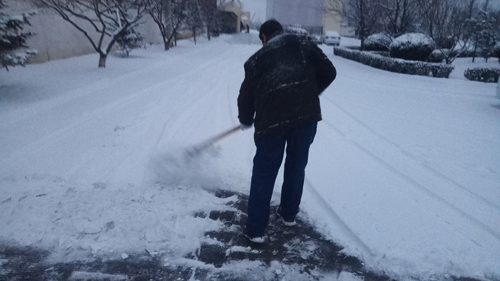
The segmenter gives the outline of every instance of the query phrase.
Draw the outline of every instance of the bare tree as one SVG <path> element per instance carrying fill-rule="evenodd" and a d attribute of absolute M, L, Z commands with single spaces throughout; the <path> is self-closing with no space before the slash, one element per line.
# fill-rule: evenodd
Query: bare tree
<path fill-rule="evenodd" d="M 198 0 L 187 0 L 187 15 L 185 23 L 186 28 L 191 31 L 193 36 L 194 42 L 196 44 L 197 35 L 199 30 L 203 27 L 203 23 L 201 13 L 199 2 Z"/>
<path fill-rule="evenodd" d="M 201 18 L 206 28 L 207 36 L 208 40 L 210 40 L 212 34 L 216 28 L 217 23 L 218 25 L 218 20 L 217 1 L 215 0 L 199 0 L 199 4 L 200 8 Z"/>
<path fill-rule="evenodd" d="M 147 10 L 149 14 L 157 25 L 160 31 L 164 44 L 165 51 L 169 49 L 179 29 L 187 18 L 187 0 L 143 0 L 146 4 Z"/>
<path fill-rule="evenodd" d="M 482 8 L 484 11 L 488 11 L 490 7 L 490 0 L 485 0 L 483 4 Z"/>
<path fill-rule="evenodd" d="M 472 18 L 476 9 L 477 9 L 477 0 L 467 0 L 466 5 L 467 18 Z"/>
<path fill-rule="evenodd" d="M 463 17 L 463 2 L 460 0 L 441 0 L 437 1 L 433 0 L 417 0 L 420 13 L 421 21 L 426 32 L 431 38 L 433 38 L 438 46 L 450 45 L 447 42 L 450 35 L 454 33 L 454 24 L 459 23 L 458 19 L 465 20 Z M 461 29 L 464 22 L 459 24 Z"/>
<path fill-rule="evenodd" d="M 103 68 L 106 66 L 106 61 L 107 57 L 117 40 L 129 30 L 139 25 L 142 18 L 145 12 L 145 6 L 142 0 L 32 0 L 42 7 L 50 8 L 56 12 L 66 21 L 72 25 L 86 37 L 93 47 L 96 52 L 100 54 L 98 67 Z"/>
<path fill-rule="evenodd" d="M 474 42 L 474 47 L 473 62 L 474 62 L 478 46 L 481 50 L 481 54 L 487 61 L 489 57 L 493 54 L 493 50 L 497 40 L 498 27 L 495 23 L 494 12 L 490 15 L 484 11 L 479 11 L 475 17 L 470 18 L 467 22 L 467 26 L 472 38 Z"/>
<path fill-rule="evenodd" d="M 418 0 L 419 15 L 425 32 L 436 42 L 436 47 L 444 57 L 447 64 L 450 64 L 458 57 L 470 47 L 471 41 L 470 33 L 467 28 L 467 19 L 473 12 L 476 5 L 475 0 L 469 0 L 465 1 L 457 0 L 442 0 L 438 1 L 426 0 Z"/>
<path fill-rule="evenodd" d="M 378 4 L 380 5 L 381 11 L 387 26 L 386 27 L 387 32 L 394 37 L 407 33 L 415 22 L 415 18 L 417 2 L 414 0 L 378 0 Z"/>
<path fill-rule="evenodd" d="M 343 5 L 343 13 L 347 19 L 349 23 L 354 25 L 358 30 L 358 36 L 361 41 L 361 49 L 365 48 L 364 47 L 364 42 L 367 37 L 375 32 L 381 28 L 382 24 L 381 15 L 382 13 L 379 5 L 375 1 L 371 0 L 344 0 Z"/>

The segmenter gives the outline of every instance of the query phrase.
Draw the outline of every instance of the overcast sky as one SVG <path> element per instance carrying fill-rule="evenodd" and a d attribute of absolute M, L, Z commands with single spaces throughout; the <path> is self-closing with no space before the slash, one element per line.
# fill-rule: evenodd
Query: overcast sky
<path fill-rule="evenodd" d="M 239 0 L 243 3 L 243 7 L 245 11 L 247 11 L 251 12 L 252 21 L 257 21 L 264 22 L 266 19 L 266 4 L 267 0 Z M 500 0 L 489 0 L 492 7 L 500 7 Z M 481 0 L 484 1 L 486 0 Z"/>
<path fill-rule="evenodd" d="M 240 0 L 243 4 L 243 10 L 251 12 L 252 21 L 257 22 L 257 21 L 264 22 L 266 19 L 266 4 L 267 0 Z"/>

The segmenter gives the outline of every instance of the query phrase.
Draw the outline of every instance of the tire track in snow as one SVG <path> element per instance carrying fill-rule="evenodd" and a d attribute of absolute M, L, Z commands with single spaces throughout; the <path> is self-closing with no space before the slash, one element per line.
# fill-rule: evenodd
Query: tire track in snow
<path fill-rule="evenodd" d="M 177 96 L 183 97 L 174 101 L 178 104 L 175 107 L 167 106 L 171 101 L 171 97 L 163 97 L 156 102 L 153 109 L 143 113 L 142 115 L 148 114 L 142 118 L 146 120 L 164 115 L 163 112 L 164 108 L 176 108 L 169 112 L 167 119 L 161 123 L 160 130 L 154 130 L 159 132 L 157 138 L 152 141 L 141 142 L 140 147 L 129 153 L 122 158 L 119 164 L 110 169 L 104 178 L 108 177 L 125 164 L 129 164 L 126 160 L 137 154 L 146 155 L 150 155 L 144 151 L 158 151 L 159 144 L 162 140 L 169 139 L 175 134 L 175 130 L 165 137 L 169 125 L 176 124 L 175 120 L 185 120 L 182 124 L 187 123 L 191 125 L 194 114 L 188 114 L 192 108 L 197 108 L 198 104 L 203 103 L 205 95 L 200 98 L 200 91 L 195 91 L 200 87 L 197 78 L 208 69 L 219 59 L 215 57 L 210 60 L 204 60 L 203 64 L 193 67 L 187 72 L 182 73 L 183 77 L 190 77 L 187 79 L 182 79 L 177 82 L 172 83 L 174 79 L 155 84 L 144 92 L 152 91 L 151 88 L 160 89 L 169 87 L 170 90 L 183 89 L 174 93 Z M 185 81 L 197 81 L 197 83 L 181 84 Z M 146 171 L 141 178 L 143 183 L 146 179 Z M 187 114 L 189 118 L 178 118 Z M 141 93 L 137 96 L 143 96 Z M 197 52 L 202 55 L 202 52 Z"/>
<path fill-rule="evenodd" d="M 88 129 L 102 137 L 108 132 L 103 132 L 99 125 L 95 126 L 97 131 L 88 124 L 99 124 L 101 120 L 116 120 L 121 123 L 124 120 L 130 120 L 130 118 L 120 119 L 116 116 L 122 116 L 123 109 L 132 106 L 134 112 L 154 106 L 154 101 L 155 97 L 161 89 L 168 89 L 172 81 L 176 81 L 176 77 L 186 75 L 186 72 L 181 70 L 173 73 L 167 79 L 158 81 L 159 83 L 150 84 L 149 82 L 154 81 L 155 76 L 150 74 L 160 72 L 162 67 L 165 68 L 165 61 L 161 63 L 155 63 L 150 67 L 106 81 L 106 84 L 101 83 L 91 86 L 94 92 L 88 93 L 87 88 L 75 90 L 78 94 L 75 96 L 67 93 L 67 97 L 57 101 L 53 107 L 42 109 L 42 113 L 51 111 L 53 112 L 59 107 L 66 107 L 66 104 L 84 103 L 88 100 L 91 100 L 96 93 L 111 92 L 111 96 L 102 104 L 97 107 L 87 107 L 88 111 L 83 116 L 79 116 L 67 124 L 54 130 L 49 130 L 44 135 L 37 139 L 19 147 L 10 152 L 9 159 L 11 170 L 14 166 L 22 164 L 25 159 L 24 155 L 38 154 L 38 151 L 49 150 L 54 147 L 54 143 L 61 143 L 65 139 L 75 139 L 75 135 L 80 134 L 83 130 Z M 138 91 L 131 91 L 128 96 L 118 96 L 112 92 L 113 86 L 118 84 L 130 84 L 135 88 L 141 89 Z M 73 174 L 83 167 L 87 166 L 93 162 L 93 159 L 86 159 L 78 165 L 70 168 L 69 174 Z M 117 155 L 121 160 L 115 160 L 122 163 L 140 148 L 131 147 L 134 149 L 126 154 L 125 158 L 123 154 Z M 179 61 L 187 57 L 192 59 L 191 52 L 169 61 Z M 188 73 L 197 73 L 199 68 L 193 67 L 188 69 Z M 197 57 L 204 54 L 203 49 L 193 52 Z M 211 60 L 203 60 L 205 66 L 209 66 L 210 62 L 216 60 L 216 57 Z M 111 174 L 114 170 L 118 169 L 120 165 L 115 165 L 115 167 L 107 171 L 107 174 Z M 83 145 L 88 148 L 93 149 L 92 144 Z M 162 100 L 166 99 L 163 95 Z M 114 116 L 117 111 L 118 115 Z M 173 95 L 165 95 L 168 97 Z"/>
<path fill-rule="evenodd" d="M 305 183 L 309 188 L 308 189 L 312 195 L 318 203 L 322 208 L 324 210 L 328 212 L 328 218 L 330 218 L 334 224 L 338 226 L 339 228 L 346 236 L 351 238 L 353 242 L 357 244 L 359 249 L 361 249 L 365 254 L 364 256 L 370 259 L 375 257 L 374 253 L 371 250 L 367 244 L 363 242 L 359 236 L 355 234 L 353 230 L 349 227 L 347 223 L 345 223 L 335 211 L 318 192 L 314 185 L 313 185 L 306 176 Z"/>
<path fill-rule="evenodd" d="M 206 106 L 208 102 L 213 101 L 210 96 L 199 90 L 205 86 L 211 89 L 219 80 L 210 81 L 212 83 L 203 85 L 206 79 L 199 79 L 205 73 L 214 73 L 211 68 L 217 68 L 220 58 L 216 56 L 208 60 L 204 59 L 202 64 L 191 67 L 191 62 L 186 63 L 189 71 L 182 73 L 183 79 L 178 80 L 170 78 L 166 81 L 152 85 L 146 92 L 148 92 L 153 89 L 157 90 L 168 87 L 171 94 L 167 96 L 163 96 L 155 103 L 153 108 L 141 114 L 144 123 L 154 125 L 148 125 L 149 129 L 159 133 L 153 140 L 141 141 L 136 149 L 124 155 L 117 165 L 115 165 L 102 177 L 102 181 L 110 177 L 123 166 L 125 168 L 131 161 L 126 160 L 133 157 L 140 158 L 158 152 L 159 145 L 163 141 L 168 140 L 177 135 L 178 130 L 188 127 L 196 123 L 196 119 L 199 114 L 199 109 L 201 105 Z M 164 116 L 164 108 L 169 108 L 166 120 L 159 122 L 155 122 L 156 117 Z M 215 46 L 207 46 L 205 52 L 197 52 L 201 57 L 207 57 L 206 52 L 210 52 Z M 143 170 L 142 182 L 147 181 L 147 171 Z M 172 100 L 172 96 L 183 97 Z M 193 81 L 193 83 L 185 83 L 185 81 Z M 143 93 L 138 95 L 141 96 L 146 95 Z M 176 105 L 172 106 L 173 101 Z"/>
<path fill-rule="evenodd" d="M 51 106 L 40 111 L 31 111 L 20 121 L 31 123 L 31 120 L 41 115 L 45 116 L 52 112 L 56 111 L 60 108 L 68 107 L 68 104 L 78 102 L 84 103 L 93 96 L 103 96 L 103 93 L 108 92 L 112 85 L 117 85 L 124 84 L 131 81 L 138 81 L 150 79 L 150 73 L 165 67 L 164 62 L 160 60 L 160 62 L 154 64 L 150 67 L 131 72 L 115 78 L 99 82 L 95 85 L 86 86 L 67 92 L 62 98 L 52 102 Z M 125 97 L 121 96 L 119 100 L 104 101 L 104 103 L 96 108 L 92 108 L 91 114 L 87 112 L 82 118 L 76 119 L 75 122 L 68 124 L 63 124 L 43 136 L 39 137 L 32 142 L 25 145 L 26 150 L 29 150 L 29 147 L 36 147 L 38 144 L 43 143 L 47 140 L 53 139 L 52 134 L 58 134 L 63 131 L 68 127 L 72 127 L 76 124 L 83 123 L 99 118 L 100 114 L 105 113 L 110 109 L 114 108 L 114 104 L 127 103 L 126 99 L 141 98 L 137 93 L 149 93 L 157 85 L 153 85 Z M 3 126 L 8 125 L 20 127 L 24 127 L 23 124 L 13 124 L 19 120 L 13 120 L 7 124 L 3 124 Z M 173 62 L 180 61 L 190 54 L 182 55 L 173 59 Z M 175 73 L 175 77 L 168 77 L 171 79 L 184 74 L 180 71 Z M 201 53 L 202 49 L 192 52 L 195 54 Z M 17 158 L 14 153 L 8 157 Z M 132 86 L 139 83 L 132 82 Z M 161 84 L 165 87 L 166 81 Z"/>
<path fill-rule="evenodd" d="M 203 77 L 203 74 L 208 70 L 213 67 L 213 64 L 220 58 L 216 57 L 199 66 L 194 67 L 189 72 L 184 74 L 184 75 L 192 77 L 192 79 L 181 79 L 180 84 L 184 81 L 196 81 L 185 86 L 187 87 L 180 93 L 175 94 L 182 96 L 180 104 L 175 107 L 175 111 L 170 113 L 168 119 L 164 121 L 164 124 L 156 141 L 155 148 L 157 148 L 166 134 L 168 139 L 172 138 L 181 128 L 185 128 L 186 123 L 188 125 L 192 124 L 192 120 L 196 114 L 191 114 L 192 111 L 196 111 L 200 104 L 205 103 L 205 99 L 208 99 L 210 95 L 203 94 L 203 91 L 195 91 L 191 89 L 200 89 L 197 79 L 199 77 Z M 179 125 L 177 131 L 173 131 L 167 134 L 167 127 L 172 124 L 171 122 L 179 119 L 184 121 Z M 189 95 L 184 95 L 187 93 L 198 93 L 197 95 L 193 94 Z M 187 114 L 188 118 L 182 118 L 182 116 L 186 116 Z M 177 122 L 173 122 L 175 126 Z"/>
<path fill-rule="evenodd" d="M 485 224 L 439 195 L 402 172 L 386 161 L 376 155 L 359 143 L 353 140 L 349 140 L 346 142 L 352 145 L 375 161 L 380 165 L 393 174 L 402 179 L 417 191 L 422 193 L 431 198 L 435 201 L 445 206 L 459 214 L 497 239 L 500 240 L 500 234 L 491 227 Z M 383 140 L 385 139 L 388 143 L 393 144 L 382 136 L 381 136 L 356 118 L 346 112 L 343 108 L 338 107 L 349 116 L 376 135 L 381 137 Z M 336 132 L 346 139 L 346 135 L 337 127 L 326 120 L 323 121 Z M 399 148 L 396 144 L 392 145 Z"/>
<path fill-rule="evenodd" d="M 200 113 L 207 112 L 207 108 L 215 109 L 221 106 L 218 104 L 220 97 L 226 97 L 223 92 L 213 94 L 209 94 L 215 91 L 219 91 L 222 87 L 225 76 L 223 72 L 217 70 L 223 70 L 225 65 L 232 56 L 227 56 L 227 53 L 223 53 L 204 64 L 201 68 L 198 67 L 190 73 L 193 79 L 183 79 L 189 81 L 194 81 L 190 83 L 184 93 L 198 93 L 187 95 L 190 97 L 188 101 L 181 103 L 184 105 L 178 109 L 179 115 L 172 115 L 172 119 L 179 120 L 173 124 L 177 129 L 170 132 L 170 136 L 174 135 L 180 130 L 187 127 L 193 127 L 192 124 L 200 124 L 200 122 L 208 122 L 213 119 L 207 116 L 203 117 Z M 166 127 L 170 124 L 167 120 L 161 134 L 159 140 L 166 131 Z M 209 114 L 220 114 L 220 112 L 211 110 Z M 225 118 L 229 123 L 235 119 Z M 214 123 L 210 123 L 211 128 L 213 128 Z M 226 115 L 232 116 L 230 112 Z M 196 79 L 202 77 L 205 79 Z M 206 84 L 207 80 L 210 84 Z M 207 92 L 203 90 L 208 89 Z"/>
<path fill-rule="evenodd" d="M 374 130 L 342 107 L 335 102 L 329 97 L 324 97 L 328 101 L 338 109 L 340 110 L 350 118 L 381 140 L 389 144 L 400 151 L 406 158 L 416 163 L 416 160 L 410 157 L 412 154 L 397 144 L 389 140 L 385 137 Z M 500 206 L 489 200 L 474 192 L 438 171 L 432 168 L 426 164 L 421 164 L 420 166 L 429 172 L 433 174 L 443 180 L 453 185 L 457 188 L 467 193 L 476 199 L 486 204 L 491 207 L 496 209 L 500 209 Z M 340 132 L 339 128 L 335 128 L 336 132 Z M 345 133 L 341 133 L 342 136 L 345 137 Z"/>
<path fill-rule="evenodd" d="M 17 124 L 21 121 L 28 121 L 38 118 L 35 116 L 45 115 L 51 111 L 53 111 L 60 107 L 64 107 L 69 103 L 74 101 L 79 98 L 88 99 L 90 93 L 97 93 L 96 96 L 102 96 L 102 93 L 109 89 L 111 84 L 124 84 L 131 81 L 136 81 L 145 80 L 151 78 L 150 73 L 156 71 L 154 70 L 161 71 L 165 66 L 165 58 L 171 64 L 177 65 L 188 57 L 195 57 L 198 55 L 203 53 L 203 48 L 199 48 L 188 53 L 184 54 L 178 52 L 171 56 L 156 60 L 145 68 L 137 68 L 134 70 L 117 77 L 107 78 L 97 82 L 90 84 L 77 85 L 72 89 L 57 96 L 57 100 L 53 100 L 43 101 L 42 103 L 47 102 L 51 105 L 44 109 L 36 111 L 29 107 L 25 109 L 19 109 L 15 115 L 24 117 L 22 119 L 16 118 L 6 118 L 4 123 L 3 121 L 1 126 L 20 126 Z M 175 73 L 175 77 L 179 76 L 183 75 L 182 70 Z M 174 52 L 177 50 L 173 50 L 170 52 Z M 174 77 L 167 77 L 171 79 Z"/>
<path fill-rule="evenodd" d="M 459 208 L 454 205 L 442 197 L 432 191 L 423 185 L 417 182 L 408 176 L 398 170 L 390 164 L 385 161 L 368 150 L 361 145 L 354 141 L 350 141 L 352 144 L 376 161 L 388 170 L 390 171 L 407 182 L 417 190 L 425 194 L 446 206 L 458 213 L 493 236 L 500 241 L 500 234 L 485 224 L 481 222 L 466 212 Z"/>

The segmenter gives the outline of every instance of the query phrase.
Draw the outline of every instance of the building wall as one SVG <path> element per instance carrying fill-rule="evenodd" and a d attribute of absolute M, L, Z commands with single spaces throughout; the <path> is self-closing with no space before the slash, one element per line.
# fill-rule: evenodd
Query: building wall
<path fill-rule="evenodd" d="M 267 0 L 266 20 L 274 18 L 284 25 L 290 25 L 297 24 L 306 27 L 318 27 L 322 28 L 322 31 L 341 31 L 341 14 L 327 9 L 324 7 L 336 7 L 341 10 L 342 0 L 275 0 Z"/>
<path fill-rule="evenodd" d="M 37 63 L 94 53 L 95 51 L 88 39 L 83 34 L 53 11 L 48 9 L 41 9 L 33 6 L 31 0 L 8 0 L 5 2 L 8 6 L 4 11 L 10 15 L 17 15 L 29 11 L 35 10 L 39 13 L 30 18 L 31 26 L 25 26 L 25 31 L 35 32 L 35 36 L 30 37 L 27 42 L 29 48 L 38 50 L 38 55 L 30 59 L 30 63 Z M 162 38 L 157 26 L 149 17 L 145 17 L 145 23 L 136 29 L 144 36 L 144 43 L 162 43 Z M 87 24 L 86 29 L 92 38 L 98 38 L 98 34 L 91 29 Z"/>
<path fill-rule="evenodd" d="M 227 12 L 231 12 L 235 14 L 237 18 L 236 27 L 236 31 L 237 33 L 242 32 L 241 27 L 241 22 L 245 25 L 249 25 L 250 27 L 251 21 L 251 16 L 250 12 L 243 11 L 241 5 L 242 4 L 238 4 L 231 2 L 229 2 L 219 7 L 219 9 Z"/>
<path fill-rule="evenodd" d="M 329 7 L 337 7 L 341 10 L 342 6 L 342 2 L 339 0 L 325 0 L 323 1 L 328 2 L 330 3 L 325 3 L 325 9 L 323 12 L 323 32 L 328 31 L 336 31 L 340 33 L 341 31 L 341 14 L 328 8 Z"/>
<path fill-rule="evenodd" d="M 237 18 L 236 23 L 236 31 L 237 33 L 241 32 L 241 28 L 240 24 L 241 20 L 241 7 L 238 6 L 233 3 L 228 3 L 222 7 L 222 10 L 229 12 L 231 12 L 235 14 Z"/>
<path fill-rule="evenodd" d="M 322 20 L 323 0 L 306 0 L 308 1 L 300 0 L 267 0 L 266 19 L 275 19 L 284 25 L 318 26 L 322 26 Z"/>

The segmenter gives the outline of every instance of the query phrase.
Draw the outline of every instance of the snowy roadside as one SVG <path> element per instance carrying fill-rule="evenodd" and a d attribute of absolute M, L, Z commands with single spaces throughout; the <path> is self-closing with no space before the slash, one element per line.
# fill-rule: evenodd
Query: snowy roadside
<path fill-rule="evenodd" d="M 91 55 L 14 69 L 0 78 L 0 131 L 5 132 L 0 145 L 0 240 L 3 244 L 35 247 L 50 251 L 49 262 L 112 260 L 144 253 L 159 253 L 172 264 L 197 251 L 206 240 L 205 232 L 221 230 L 224 223 L 194 215 L 201 212 L 233 210 L 225 204 L 231 199 L 214 197 L 211 192 L 216 188 L 247 193 L 254 147 L 251 132 L 240 132 L 223 140 L 192 166 L 175 165 L 183 150 L 237 124 L 236 96 L 243 77 L 243 62 L 260 47 L 253 38 L 223 36 L 212 41 L 200 40 L 197 46 L 187 40 L 167 53 L 159 46 L 133 52 L 128 60 L 110 56 L 106 70 L 96 69 L 96 55 Z M 333 56 L 329 47 L 321 46 L 339 70 L 338 80 L 322 96 L 324 118 L 312 151 L 301 218 L 312 224 L 321 235 L 343 247 L 345 253 L 355 256 L 372 268 L 402 279 L 446 279 L 459 276 L 496 280 L 500 275 L 497 268 L 500 243 L 498 236 L 498 168 L 500 131 L 498 124 L 500 101 L 494 97 L 495 85 L 466 81 L 462 74 L 453 79 L 437 79 L 385 73 Z M 252 263 L 240 263 L 241 268 L 252 268 Z"/>

